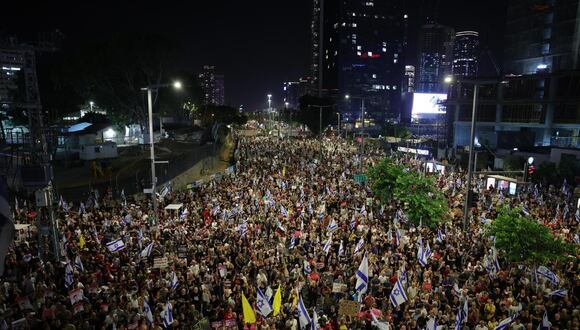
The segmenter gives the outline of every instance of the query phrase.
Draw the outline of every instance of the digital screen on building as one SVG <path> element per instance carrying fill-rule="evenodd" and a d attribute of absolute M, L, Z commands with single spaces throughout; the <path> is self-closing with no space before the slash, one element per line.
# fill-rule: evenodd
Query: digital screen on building
<path fill-rule="evenodd" d="M 412 116 L 418 116 L 424 114 L 434 115 L 437 114 L 445 114 L 445 108 L 442 103 L 447 99 L 447 94 L 423 93 L 414 93 L 413 99 Z"/>

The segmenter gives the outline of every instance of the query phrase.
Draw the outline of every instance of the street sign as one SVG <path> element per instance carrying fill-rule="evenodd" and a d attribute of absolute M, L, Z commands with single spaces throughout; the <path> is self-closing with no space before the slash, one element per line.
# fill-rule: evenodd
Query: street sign
<path fill-rule="evenodd" d="M 354 177 L 354 181 L 360 184 L 365 183 L 367 180 L 367 178 L 365 174 L 355 174 Z"/>

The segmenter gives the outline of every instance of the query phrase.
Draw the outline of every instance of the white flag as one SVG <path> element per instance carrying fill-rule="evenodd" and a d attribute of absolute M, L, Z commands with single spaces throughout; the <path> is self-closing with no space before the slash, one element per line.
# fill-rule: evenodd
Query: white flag
<path fill-rule="evenodd" d="M 141 259 L 142 258 L 146 258 L 150 256 L 153 248 L 153 244 L 155 244 L 152 242 L 145 247 L 140 254 Z"/>
<path fill-rule="evenodd" d="M 390 299 L 391 303 L 395 308 L 404 303 L 408 300 L 404 289 L 401 283 L 400 279 L 399 279 L 393 288 L 390 295 Z"/>

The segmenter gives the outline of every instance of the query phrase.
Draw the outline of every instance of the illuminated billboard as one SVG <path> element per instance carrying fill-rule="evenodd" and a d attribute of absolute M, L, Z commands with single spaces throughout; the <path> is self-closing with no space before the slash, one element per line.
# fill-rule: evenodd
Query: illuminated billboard
<path fill-rule="evenodd" d="M 414 117 L 418 117 L 422 115 L 430 115 L 445 114 L 445 108 L 443 103 L 447 98 L 447 94 L 423 93 L 414 93 L 413 100 L 412 114 Z"/>

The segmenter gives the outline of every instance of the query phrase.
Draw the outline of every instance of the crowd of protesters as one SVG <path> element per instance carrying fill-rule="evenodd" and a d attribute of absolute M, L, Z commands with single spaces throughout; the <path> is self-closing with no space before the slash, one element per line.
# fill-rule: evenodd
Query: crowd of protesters
<path fill-rule="evenodd" d="M 82 205 L 61 203 L 57 213 L 61 262 L 48 261 L 38 257 L 40 246 L 35 236 L 19 240 L 8 255 L 0 293 L 0 315 L 3 327 L 27 329 L 148 329 L 155 328 L 192 329 L 205 323 L 223 328 L 300 329 L 299 305 L 304 305 L 311 319 L 315 311 L 321 329 L 367 329 L 388 324 L 391 329 L 424 329 L 431 320 L 436 320 L 438 329 L 495 329 L 504 319 L 514 317 L 506 329 L 537 329 L 547 318 L 553 330 L 580 329 L 580 284 L 578 259 L 574 257 L 567 262 L 551 262 L 545 265 L 557 278 L 557 282 L 533 275 L 535 270 L 506 262 L 499 254 L 499 265 L 491 273 L 486 262 L 492 243 L 484 234 L 484 223 L 492 221 L 500 204 L 525 207 L 531 216 L 550 227 L 556 236 L 577 244 L 578 230 L 577 214 L 566 192 L 559 187 L 534 187 L 513 196 L 475 183 L 481 191 L 479 203 L 472 210 L 467 232 L 462 231 L 461 214 L 450 214 L 448 223 L 438 229 L 412 225 L 396 203 L 380 206 L 369 187 L 354 180 L 354 175 L 378 162 L 385 154 L 382 149 L 368 146 L 362 165 L 357 146 L 343 139 L 282 139 L 270 137 L 241 137 L 238 144 L 235 171 L 213 179 L 194 189 L 163 194 L 156 215 L 149 198 L 113 197 L 105 192 Z M 242 293 L 256 310 L 258 289 L 271 303 L 279 287 L 282 299 L 281 311 L 276 315 L 258 316 L 255 324 L 245 324 L 242 309 Z M 461 209 L 465 190 L 465 173 L 456 172 L 437 175 L 436 182 L 447 198 L 451 209 Z M 368 259 L 368 285 L 364 293 L 357 292 L 357 269 L 366 255 Z M 407 300 L 395 308 L 389 297 L 397 283 L 403 284 Z M 360 310 L 353 316 L 338 311 L 343 300 L 360 301 Z M 418 262 L 417 245 L 429 243 L 431 252 L 426 263 Z M 16 222 L 25 223 L 30 210 L 20 202 L 14 213 Z M 421 171 L 421 160 L 406 157 L 398 159 L 412 171 Z M 184 204 L 177 210 L 164 210 L 168 204 Z M 458 311 L 468 311 L 457 326 Z M 553 294 L 558 290 L 567 290 L 567 294 Z"/>

